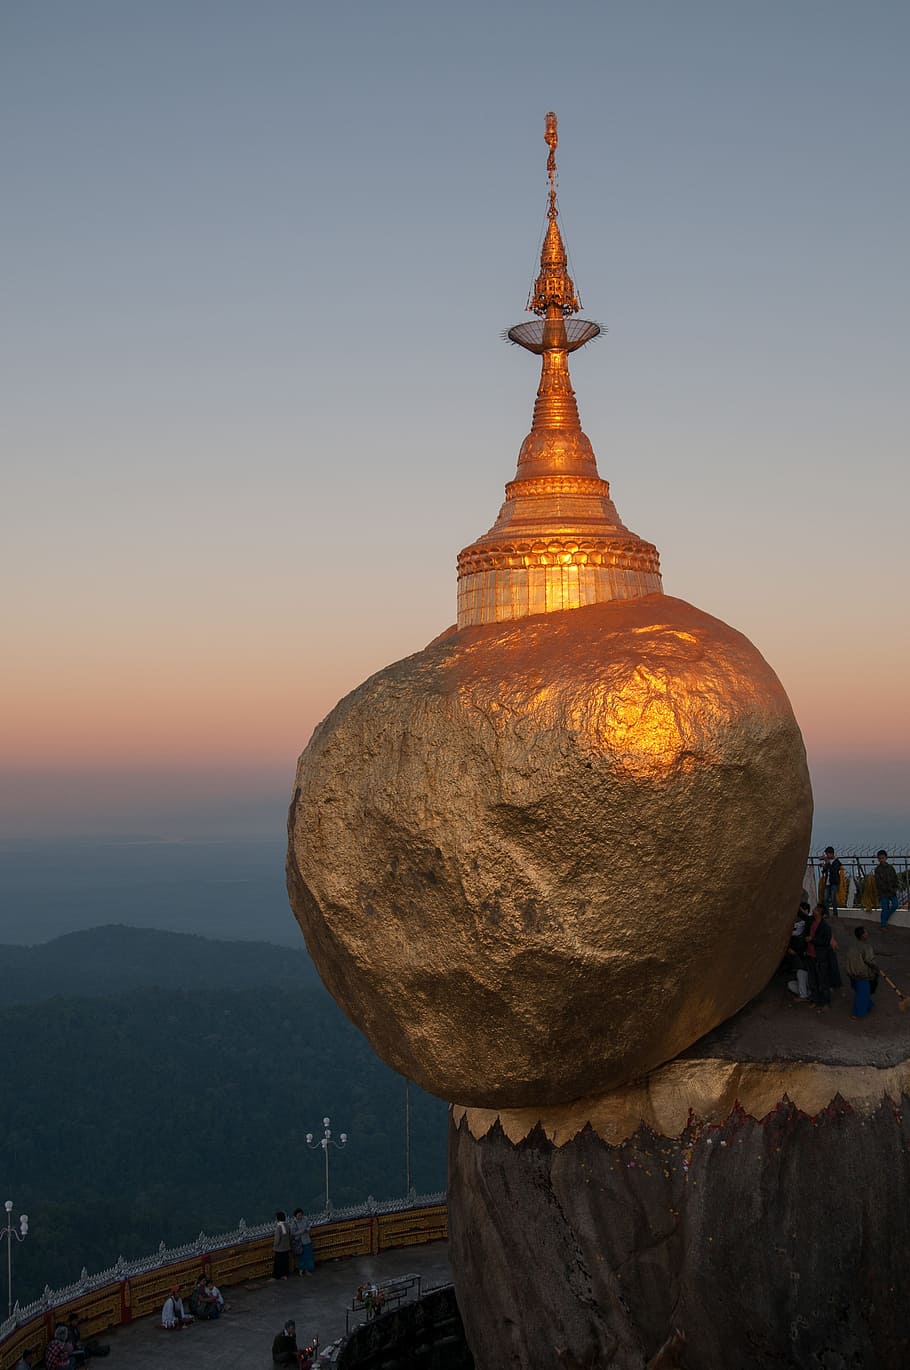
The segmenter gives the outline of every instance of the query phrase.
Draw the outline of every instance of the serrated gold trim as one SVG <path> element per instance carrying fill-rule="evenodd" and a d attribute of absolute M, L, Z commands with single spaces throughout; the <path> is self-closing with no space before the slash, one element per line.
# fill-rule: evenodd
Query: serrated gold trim
<path fill-rule="evenodd" d="M 513 1144 L 522 1141 L 539 1124 L 556 1147 L 571 1141 L 588 1125 L 605 1141 L 614 1146 L 630 1138 L 642 1125 L 665 1138 L 679 1137 L 691 1121 L 719 1125 L 737 1108 L 760 1121 L 786 1100 L 810 1117 L 819 1115 L 839 1097 L 858 1112 L 872 1113 L 886 1098 L 896 1105 L 910 1092 L 910 1059 L 892 1067 L 829 1065 L 816 1062 L 737 1062 L 714 1059 L 676 1060 L 658 1070 L 644 1080 L 609 1093 L 546 1109 L 489 1110 L 452 1105 L 452 1115 L 457 1126 L 464 1120 L 476 1140 L 486 1135 L 497 1121 Z"/>

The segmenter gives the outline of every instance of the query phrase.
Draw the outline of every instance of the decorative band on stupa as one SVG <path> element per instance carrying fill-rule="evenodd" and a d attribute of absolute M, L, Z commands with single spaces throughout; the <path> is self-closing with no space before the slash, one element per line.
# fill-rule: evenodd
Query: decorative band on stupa
<path fill-rule="evenodd" d="M 548 222 L 541 251 L 540 272 L 530 291 L 527 310 L 541 317 L 507 330 L 508 340 L 543 358 L 531 429 L 520 450 L 515 479 L 506 486 L 506 497 L 493 528 L 458 554 L 458 627 L 513 619 L 608 601 L 639 598 L 662 590 L 657 548 L 624 526 L 610 496 L 609 482 L 599 477 L 592 445 L 581 427 L 567 356 L 603 332 L 596 322 L 571 318 L 581 307 L 567 264 L 567 255 L 558 223 L 556 183 L 557 120 L 552 111 L 546 115 L 549 191 Z"/>

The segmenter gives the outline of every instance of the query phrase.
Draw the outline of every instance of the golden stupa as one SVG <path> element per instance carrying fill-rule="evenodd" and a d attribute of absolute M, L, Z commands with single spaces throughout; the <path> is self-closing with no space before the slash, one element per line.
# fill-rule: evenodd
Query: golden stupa
<path fill-rule="evenodd" d="M 783 953 L 801 885 L 811 823 L 811 796 L 802 740 L 784 689 L 751 642 L 724 623 L 662 592 L 657 550 L 622 525 L 578 417 L 567 357 L 601 330 L 573 317 L 579 306 L 558 224 L 555 172 L 556 118 L 547 114 L 549 212 L 539 271 L 528 305 L 539 318 L 509 330 L 509 338 L 543 358 L 533 423 L 495 526 L 458 555 L 458 623 L 421 652 L 382 670 L 341 701 L 317 729 L 300 759 L 289 819 L 288 882 L 291 902 L 322 979 L 389 1064 L 443 1098 L 478 1107 L 542 1107 L 613 1089 L 662 1064 L 737 1010 L 766 983 Z"/>
<path fill-rule="evenodd" d="M 458 556 L 458 624 L 459 628 L 660 592 L 661 582 L 657 549 L 623 526 L 610 495 L 609 482 L 599 477 L 593 447 L 582 429 L 569 371 L 568 355 L 600 335 L 600 324 L 571 318 L 580 308 L 559 226 L 556 187 L 557 120 L 551 111 L 546 117 L 549 186 L 548 221 L 541 252 L 540 271 L 529 296 L 528 310 L 540 316 L 537 321 L 516 325 L 507 334 L 510 340 L 543 358 L 531 430 L 520 448 L 515 479 L 506 486 L 506 499 L 492 528 Z"/>

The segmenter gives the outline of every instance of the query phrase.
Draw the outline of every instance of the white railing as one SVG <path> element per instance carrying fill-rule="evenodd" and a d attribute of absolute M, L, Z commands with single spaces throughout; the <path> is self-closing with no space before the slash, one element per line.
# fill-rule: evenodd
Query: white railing
<path fill-rule="evenodd" d="M 113 1265 L 90 1276 L 84 1267 L 78 1280 L 57 1290 L 46 1286 L 39 1298 L 25 1305 L 15 1304 L 12 1315 L 0 1324 L 0 1344 L 22 1325 L 87 1293 L 199 1255 L 263 1239 L 274 1232 L 274 1221 L 248 1226 L 242 1218 L 235 1229 L 212 1237 L 201 1231 L 195 1240 L 175 1247 L 167 1247 L 163 1241 L 154 1253 L 127 1262 L 121 1255 Z M 421 1196 L 412 1190 L 407 1197 L 380 1201 L 369 1195 L 365 1203 L 337 1209 L 331 1207 L 307 1218 L 312 1228 L 364 1217 L 369 1217 L 440 1205 L 446 1202 L 445 1190 Z"/>

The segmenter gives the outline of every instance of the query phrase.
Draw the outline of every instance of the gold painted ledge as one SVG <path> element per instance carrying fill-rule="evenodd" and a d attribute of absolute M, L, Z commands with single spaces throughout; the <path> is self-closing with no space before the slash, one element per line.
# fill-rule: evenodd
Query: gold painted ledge
<path fill-rule="evenodd" d="M 604 1094 L 553 1107 L 494 1110 L 452 1105 L 452 1118 L 457 1127 L 464 1119 L 474 1139 L 481 1139 L 498 1121 L 509 1140 L 517 1144 L 539 1124 L 554 1146 L 563 1146 L 588 1126 L 607 1143 L 615 1146 L 629 1139 L 641 1125 L 664 1137 L 678 1137 L 692 1120 L 705 1124 L 722 1124 L 736 1106 L 760 1122 L 786 1099 L 810 1117 L 818 1115 L 839 1096 L 857 1112 L 871 1113 L 887 1098 L 897 1105 L 903 1095 L 910 1094 L 910 1058 L 893 1066 L 839 1065 L 800 1061 L 738 1062 L 716 1059 L 675 1060 L 640 1081 Z"/>

